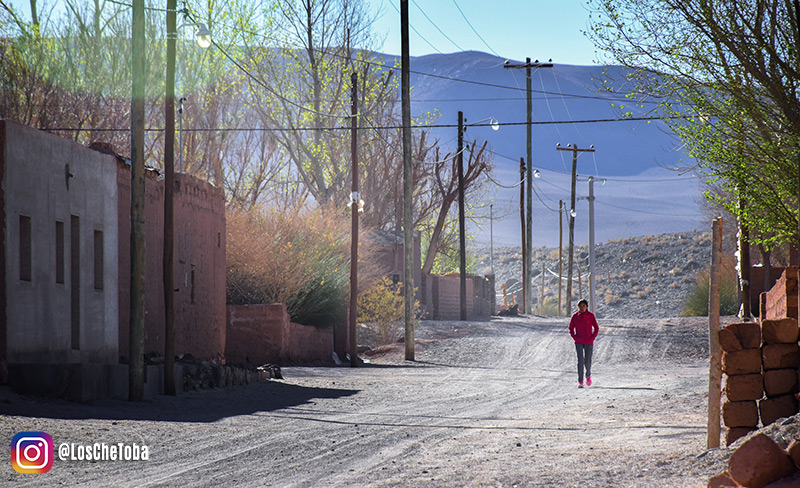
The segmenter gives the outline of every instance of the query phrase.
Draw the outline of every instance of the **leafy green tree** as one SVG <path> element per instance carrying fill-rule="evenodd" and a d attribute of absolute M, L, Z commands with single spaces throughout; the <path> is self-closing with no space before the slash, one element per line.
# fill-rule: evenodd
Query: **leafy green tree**
<path fill-rule="evenodd" d="M 633 103 L 654 100 L 659 102 L 656 110 L 681 137 L 714 187 L 709 197 L 735 214 L 754 232 L 754 240 L 773 245 L 795 237 L 797 225 L 796 149 L 800 140 L 800 71 L 800 35 L 795 8 L 790 1 L 738 0 L 715 2 L 708 0 L 590 0 L 593 20 L 587 35 L 614 60 L 629 69 L 625 84 Z M 747 201 L 740 211 L 740 197 Z"/>

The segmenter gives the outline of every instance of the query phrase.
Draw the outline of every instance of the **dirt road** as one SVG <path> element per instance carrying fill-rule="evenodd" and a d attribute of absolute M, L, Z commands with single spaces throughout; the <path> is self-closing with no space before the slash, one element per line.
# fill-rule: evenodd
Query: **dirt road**
<path fill-rule="evenodd" d="M 724 469 L 725 450 L 705 454 L 707 367 L 707 327 L 702 319 L 601 321 L 601 334 L 595 346 L 594 387 L 578 390 L 573 345 L 566 331 L 566 319 L 509 318 L 480 322 L 424 322 L 417 331 L 416 363 L 402 361 L 402 346 L 388 349 L 362 368 L 284 367 L 285 380 L 227 389 L 188 393 L 176 398 L 159 397 L 142 405 L 108 401 L 89 406 L 11 397 L 11 403 L 0 403 L 0 426 L 7 445 L 18 431 L 48 431 L 57 447 L 63 443 L 135 443 L 149 447 L 149 461 L 61 461 L 57 456 L 50 473 L 19 475 L 6 463 L 0 476 L 2 486 L 281 486 L 450 486 L 555 487 L 705 486 L 708 477 Z"/>

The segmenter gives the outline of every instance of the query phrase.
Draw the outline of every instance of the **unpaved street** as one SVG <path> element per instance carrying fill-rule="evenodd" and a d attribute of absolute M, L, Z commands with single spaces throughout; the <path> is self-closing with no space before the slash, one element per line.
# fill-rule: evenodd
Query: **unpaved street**
<path fill-rule="evenodd" d="M 177 398 L 160 397 L 144 404 L 110 401 L 89 405 L 25 399 L 2 392 L 12 403 L 0 403 L 0 426 L 7 446 L 18 431 L 48 431 L 58 451 L 59 443 L 135 443 L 149 446 L 149 461 L 62 461 L 56 457 L 50 473 L 19 475 L 6 463 L 0 476 L 2 486 L 300 486 L 501 486 L 506 487 L 597 486 L 705 486 L 709 476 L 724 469 L 724 450 L 704 455 L 707 377 L 707 331 L 704 319 L 620 320 L 601 320 L 601 334 L 595 346 L 594 387 L 577 390 L 574 350 L 565 319 L 496 318 L 485 322 L 423 322 L 417 331 L 416 363 L 403 362 L 401 344 L 371 358 L 372 363 L 362 368 L 284 367 L 285 380 L 185 394 Z"/>

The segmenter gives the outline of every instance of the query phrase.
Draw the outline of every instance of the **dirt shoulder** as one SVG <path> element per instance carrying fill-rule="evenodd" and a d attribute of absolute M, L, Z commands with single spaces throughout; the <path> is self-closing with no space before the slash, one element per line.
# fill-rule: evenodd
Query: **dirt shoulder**
<path fill-rule="evenodd" d="M 149 461 L 85 462 L 56 460 L 50 473 L 20 476 L 7 464 L 0 473 L 3 486 L 50 486 L 58 484 L 92 486 L 416 486 L 704 486 L 710 476 L 725 469 L 727 448 L 706 453 L 707 325 L 703 319 L 605 320 L 595 347 L 594 387 L 578 390 L 573 345 L 566 331 L 566 319 L 504 318 L 481 322 L 423 322 L 416 332 L 416 362 L 404 362 L 402 344 L 384 350 L 362 368 L 285 367 L 285 380 L 185 394 L 177 398 L 159 397 L 141 404 L 108 401 L 85 405 L 21 398 L 3 392 L 11 403 L 0 403 L 0 426 L 8 444 L 16 431 L 48 431 L 56 443 L 133 442 L 149 445 Z"/>

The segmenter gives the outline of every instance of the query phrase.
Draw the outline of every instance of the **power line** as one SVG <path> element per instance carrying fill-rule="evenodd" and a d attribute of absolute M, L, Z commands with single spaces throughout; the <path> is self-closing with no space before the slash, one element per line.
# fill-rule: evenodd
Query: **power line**
<path fill-rule="evenodd" d="M 409 27 L 424 41 L 433 49 L 440 54 L 445 54 L 437 48 L 422 35 L 414 26 L 409 23 Z M 388 2 L 398 13 L 399 14 L 400 12 L 396 5 L 395 5 L 393 1 Z"/>
<path fill-rule="evenodd" d="M 281 127 L 274 128 L 260 127 L 253 128 L 247 127 L 188 128 L 183 129 L 184 132 L 285 132 L 353 130 L 349 126 L 334 126 L 325 128 L 305 127 L 291 127 L 287 128 Z M 582 124 L 587 123 L 606 123 L 653 120 L 659 120 L 659 117 L 645 117 L 641 118 L 627 118 L 605 119 L 545 121 L 533 121 L 530 125 Z M 49 131 L 110 132 L 119 132 L 130 131 L 130 128 L 76 128 L 54 127 L 45 127 L 39 129 Z M 498 122 L 493 124 L 489 123 L 471 124 L 470 127 L 512 126 L 525 126 L 528 122 Z M 432 124 L 428 125 L 412 125 L 411 129 L 454 128 L 458 128 L 457 124 Z M 356 130 L 397 129 L 402 129 L 403 125 L 389 125 L 385 126 L 360 126 Z M 151 132 L 165 130 L 162 128 L 151 128 L 146 130 Z M 512 158 L 498 154 L 500 156 L 508 159 Z"/>
<path fill-rule="evenodd" d="M 454 4 L 467 24 L 471 29 L 486 46 L 492 53 L 499 57 L 501 57 L 486 41 L 477 31 L 468 19 L 456 1 L 457 0 L 453 0 Z"/>
<path fill-rule="evenodd" d="M 459 50 L 464 52 L 464 49 L 457 44 L 457 43 L 441 30 L 437 24 L 431 19 L 419 5 L 415 0 L 411 0 L 417 8 L 430 23 L 447 39 Z"/>

